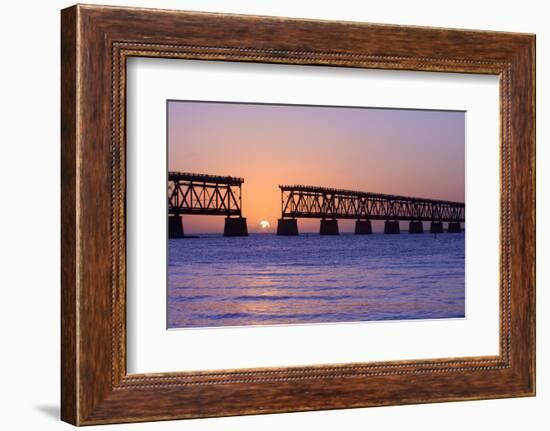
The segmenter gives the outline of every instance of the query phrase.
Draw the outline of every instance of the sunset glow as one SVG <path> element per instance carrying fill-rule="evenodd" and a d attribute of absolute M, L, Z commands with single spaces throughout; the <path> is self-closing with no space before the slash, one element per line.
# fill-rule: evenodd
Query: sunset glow
<path fill-rule="evenodd" d="M 458 201 L 464 202 L 465 178 L 465 112 L 436 111 L 248 104 L 170 101 L 168 105 L 168 167 L 170 171 L 179 171 L 243 177 L 242 194 L 243 216 L 247 218 L 250 232 L 272 232 L 271 224 L 267 220 L 277 221 L 281 214 L 280 184 L 301 184 Z M 185 216 L 185 233 L 223 233 L 224 218 L 212 216 Z M 299 219 L 300 232 L 316 232 L 319 228 L 319 220 Z M 340 232 L 353 231 L 353 220 L 340 220 Z M 374 230 L 380 230 L 380 223 L 373 223 Z"/>

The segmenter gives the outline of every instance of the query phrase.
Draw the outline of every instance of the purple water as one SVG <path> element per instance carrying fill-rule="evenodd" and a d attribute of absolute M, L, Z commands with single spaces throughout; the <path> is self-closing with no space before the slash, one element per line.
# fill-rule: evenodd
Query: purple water
<path fill-rule="evenodd" d="M 369 236 L 342 234 L 338 236 L 301 235 L 297 237 L 287 237 L 268 234 L 253 234 L 248 237 L 201 236 L 197 239 L 181 239 L 169 240 L 168 261 L 168 328 L 233 326 L 415 319 L 460 318 L 465 316 L 465 293 L 464 234 L 414 235 L 404 233 L 399 235 L 374 234 Z"/>

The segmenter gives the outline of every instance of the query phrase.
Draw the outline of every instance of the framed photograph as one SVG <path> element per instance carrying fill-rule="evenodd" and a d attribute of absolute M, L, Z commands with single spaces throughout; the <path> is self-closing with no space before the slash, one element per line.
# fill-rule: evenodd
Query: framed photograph
<path fill-rule="evenodd" d="M 62 10 L 62 287 L 62 420 L 82 425 L 528 396 L 535 395 L 535 35 L 80 5 Z"/>

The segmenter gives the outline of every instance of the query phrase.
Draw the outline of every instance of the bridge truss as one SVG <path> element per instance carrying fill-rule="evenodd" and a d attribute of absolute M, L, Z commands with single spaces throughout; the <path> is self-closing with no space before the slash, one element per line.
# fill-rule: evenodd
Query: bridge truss
<path fill-rule="evenodd" d="M 176 172 L 168 172 L 168 214 L 173 215 L 193 214 L 200 215 L 221 215 L 242 217 L 242 197 L 241 197 L 243 178 Z"/>
<path fill-rule="evenodd" d="M 281 192 L 282 218 L 310 218 L 333 219 L 380 220 L 398 220 L 448 222 L 464 222 L 465 216 L 465 203 L 457 202 L 372 193 L 302 185 L 280 185 Z"/>

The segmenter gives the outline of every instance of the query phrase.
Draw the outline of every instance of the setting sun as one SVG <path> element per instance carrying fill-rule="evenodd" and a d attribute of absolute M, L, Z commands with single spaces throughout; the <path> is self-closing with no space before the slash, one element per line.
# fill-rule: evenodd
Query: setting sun
<path fill-rule="evenodd" d="M 264 220 L 261 220 L 263 221 L 259 221 L 261 222 L 259 223 L 262 229 L 265 229 L 270 227 L 270 223 L 268 221 Z"/>

